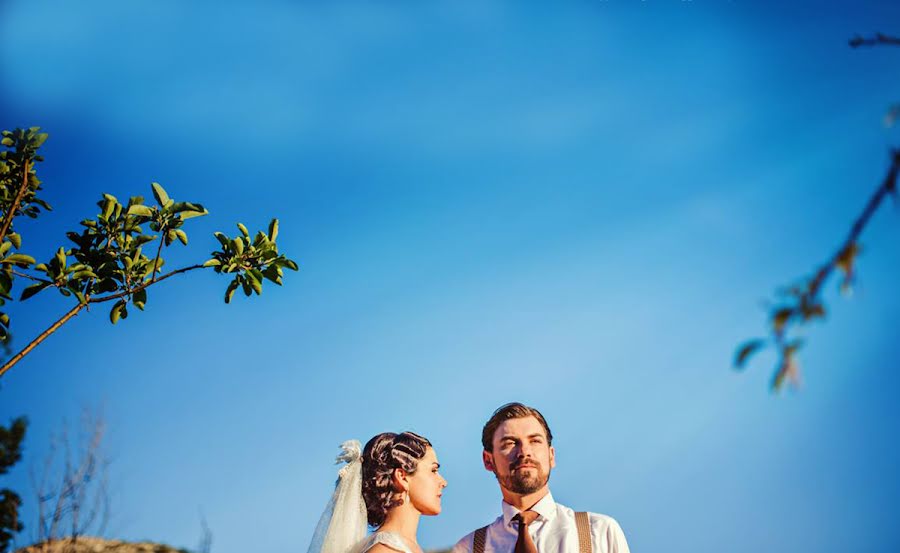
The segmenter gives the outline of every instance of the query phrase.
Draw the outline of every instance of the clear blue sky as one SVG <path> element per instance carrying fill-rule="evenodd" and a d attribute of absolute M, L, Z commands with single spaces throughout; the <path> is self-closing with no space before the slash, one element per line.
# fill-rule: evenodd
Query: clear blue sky
<path fill-rule="evenodd" d="M 427 548 L 446 546 L 499 513 L 498 486 L 480 464 L 480 428 L 495 406 L 521 400 L 543 409 L 554 431 L 559 462 L 550 482 L 559 502 L 617 517 L 636 552 L 888 552 L 900 549 L 896 515 L 900 492 L 898 332 L 898 211 L 888 205 L 866 230 L 858 291 L 849 301 L 829 289 L 830 318 L 810 331 L 801 392 L 768 393 L 774 357 L 762 354 L 744 375 L 729 369 L 735 345 L 764 331 L 762 300 L 830 255 L 886 169 L 888 149 L 900 136 L 881 122 L 890 103 L 900 100 L 900 49 L 850 50 L 846 40 L 857 33 L 898 32 L 900 5 L 890 2 L 613 0 L 557 4 L 514 2 L 381 3 L 7 0 L 0 4 L 0 127 L 39 125 L 51 134 L 41 170 L 52 214 L 20 225 L 25 249 L 47 259 L 78 220 L 94 214 L 100 193 L 150 196 L 149 182 L 160 181 L 176 199 L 204 202 L 212 214 L 189 224 L 190 248 L 171 254 L 171 267 L 205 257 L 216 244 L 210 232 L 281 219 L 281 248 L 302 265 L 281 288 L 224 306 L 225 279 L 193 273 L 151 290 L 147 309 L 112 328 L 103 309 L 79 316 L 2 379 L 0 418 L 26 414 L 31 421 L 24 460 L 6 480 L 24 495 L 27 533 L 35 522 L 27 467 L 41 463 L 50 432 L 85 405 L 103 403 L 108 420 L 116 538 L 150 538 L 192 548 L 200 537 L 199 508 L 210 522 L 216 553 L 304 551 L 332 485 L 338 443 L 388 430 L 413 429 L 433 440 L 449 483 L 442 516 L 422 521 L 419 540 Z M 68 308 L 65 300 L 48 295 L 10 309 L 19 346 Z"/>

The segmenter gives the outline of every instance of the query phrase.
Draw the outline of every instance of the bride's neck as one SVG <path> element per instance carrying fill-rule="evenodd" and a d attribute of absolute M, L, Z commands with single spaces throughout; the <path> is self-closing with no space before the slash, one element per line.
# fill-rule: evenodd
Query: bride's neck
<path fill-rule="evenodd" d="M 387 513 L 384 524 L 379 529 L 379 531 L 387 531 L 399 534 L 413 544 L 417 546 L 417 542 L 416 538 L 418 525 L 421 515 L 408 501 L 403 504 L 393 508 Z"/>

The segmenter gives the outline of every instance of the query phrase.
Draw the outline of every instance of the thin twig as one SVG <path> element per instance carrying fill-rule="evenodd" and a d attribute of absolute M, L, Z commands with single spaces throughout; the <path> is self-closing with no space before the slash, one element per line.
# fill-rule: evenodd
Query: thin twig
<path fill-rule="evenodd" d="M 0 228 L 0 244 L 4 240 L 10 228 L 15 215 L 28 187 L 28 161 L 26 157 L 23 167 L 23 181 L 17 193 L 17 195 L 9 210 L 5 216 L 2 225 Z"/>
<path fill-rule="evenodd" d="M 892 154 L 892 163 L 880 186 L 872 195 L 862 212 L 854 222 L 846 239 L 831 259 L 817 271 L 816 275 L 810 282 L 809 290 L 811 296 L 815 297 L 823 283 L 838 264 L 838 260 L 847 249 L 856 243 L 865 227 L 886 196 L 896 190 L 896 182 L 900 166 L 900 150 L 894 150 Z"/>
<path fill-rule="evenodd" d="M 152 275 L 151 280 L 155 279 L 159 266 L 159 260 L 161 255 L 161 251 L 163 247 L 165 238 L 162 233 L 163 230 L 165 230 L 165 226 L 161 227 L 160 241 L 154 262 L 153 271 Z"/>
<path fill-rule="evenodd" d="M 13 275 L 28 279 L 37 282 L 50 285 L 55 283 L 52 281 L 41 278 L 11 269 L 10 271 Z"/>
<path fill-rule="evenodd" d="M 160 276 L 154 279 L 149 280 L 131 289 L 111 295 L 98 297 L 93 297 L 87 300 L 87 303 L 101 303 L 128 296 L 146 288 L 156 283 L 164 280 L 178 274 L 201 268 L 203 268 L 203 264 L 196 264 L 196 265 L 185 267 Z"/>
<path fill-rule="evenodd" d="M 889 36 L 881 33 L 877 33 L 873 38 L 863 38 L 862 36 L 858 35 L 849 40 L 850 47 L 855 48 L 862 46 L 868 46 L 887 45 L 900 46 L 900 38 Z"/>

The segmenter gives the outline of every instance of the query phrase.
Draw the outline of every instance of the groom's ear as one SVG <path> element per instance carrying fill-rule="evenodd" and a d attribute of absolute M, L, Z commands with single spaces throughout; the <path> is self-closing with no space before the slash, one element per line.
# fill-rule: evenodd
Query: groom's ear
<path fill-rule="evenodd" d="M 555 461 L 555 450 L 553 446 L 549 446 L 549 458 L 550 468 L 555 468 L 556 464 Z"/>
<path fill-rule="evenodd" d="M 483 450 L 483 462 L 485 469 L 489 471 L 494 472 L 494 462 L 492 453 L 487 451 Z"/>

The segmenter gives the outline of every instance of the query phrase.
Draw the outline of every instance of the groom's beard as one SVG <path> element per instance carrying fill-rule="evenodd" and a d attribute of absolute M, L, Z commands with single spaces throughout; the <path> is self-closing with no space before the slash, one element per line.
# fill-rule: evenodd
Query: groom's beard
<path fill-rule="evenodd" d="M 546 474 L 538 465 L 529 463 L 534 469 L 530 471 L 515 470 L 519 465 L 514 465 L 510 467 L 510 473 L 502 476 L 494 471 L 496 477 L 501 486 L 511 492 L 524 495 L 536 492 L 545 486 L 549 480 L 549 470 Z"/>

